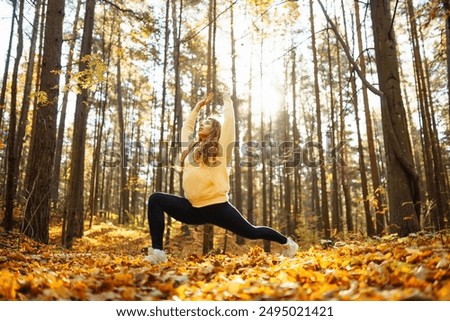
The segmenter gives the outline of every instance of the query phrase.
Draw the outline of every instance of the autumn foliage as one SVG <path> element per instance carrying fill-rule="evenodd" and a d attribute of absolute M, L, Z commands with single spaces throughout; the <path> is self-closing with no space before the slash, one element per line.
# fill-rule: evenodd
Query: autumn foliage
<path fill-rule="evenodd" d="M 450 238 L 448 234 L 421 234 L 400 238 L 393 235 L 378 239 L 356 239 L 344 242 L 337 242 L 325 248 L 321 245 L 303 244 L 303 250 L 294 258 L 280 257 L 281 250 L 274 243 L 272 253 L 264 253 L 258 241 L 247 242 L 245 246 L 238 246 L 231 240 L 235 237 L 228 234 L 228 252 L 201 256 L 201 244 L 197 235 L 200 231 L 193 229 L 190 237 L 184 237 L 174 229 L 168 246 L 169 260 L 164 264 L 152 265 L 144 260 L 143 248 L 149 245 L 148 231 L 119 227 L 102 222 L 87 231 L 84 238 L 77 241 L 71 251 L 56 245 L 44 245 L 36 243 L 21 235 L 1 233 L 0 242 L 0 299 L 5 300 L 336 300 L 450 300 L 450 257 L 449 250 Z M 217 249 L 223 245 L 218 240 Z"/>

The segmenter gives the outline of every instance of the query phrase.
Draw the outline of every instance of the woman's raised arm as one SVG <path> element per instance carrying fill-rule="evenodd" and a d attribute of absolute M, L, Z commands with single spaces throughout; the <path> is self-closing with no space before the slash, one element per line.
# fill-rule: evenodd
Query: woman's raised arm
<path fill-rule="evenodd" d="M 212 101 L 214 94 L 209 92 L 202 100 L 200 100 L 192 110 L 183 125 L 181 132 L 181 145 L 182 143 L 181 150 L 182 152 L 189 147 L 190 136 L 193 134 L 198 113 L 202 108 Z"/>

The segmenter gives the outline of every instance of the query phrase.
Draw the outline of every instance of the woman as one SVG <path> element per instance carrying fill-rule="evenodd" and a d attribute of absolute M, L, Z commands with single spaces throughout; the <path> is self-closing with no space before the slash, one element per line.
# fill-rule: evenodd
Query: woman
<path fill-rule="evenodd" d="M 183 143 L 194 140 L 188 147 L 183 147 L 180 159 L 183 172 L 183 186 L 185 197 L 161 193 L 155 193 L 150 196 L 148 203 L 148 216 L 152 245 L 148 252 L 147 260 L 153 263 L 163 262 L 167 260 L 163 247 L 163 236 L 165 225 L 164 212 L 173 218 L 184 223 L 196 225 L 205 224 L 212 224 L 223 228 L 248 239 L 262 239 L 276 242 L 286 245 L 285 256 L 295 256 L 299 246 L 291 239 L 268 227 L 260 226 L 254 226 L 247 221 L 236 208 L 229 203 L 228 193 L 230 188 L 228 166 L 230 162 L 235 140 L 235 125 L 233 105 L 229 93 L 224 94 L 224 120 L 223 125 L 214 118 L 209 118 L 200 124 L 197 141 L 193 139 L 195 124 L 199 111 L 213 99 L 213 94 L 210 93 L 197 103 L 195 107 L 190 113 L 182 128 L 181 137 Z"/>

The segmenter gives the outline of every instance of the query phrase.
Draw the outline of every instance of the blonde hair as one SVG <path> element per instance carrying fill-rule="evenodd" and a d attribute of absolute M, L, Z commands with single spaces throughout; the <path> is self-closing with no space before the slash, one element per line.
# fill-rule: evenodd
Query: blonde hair
<path fill-rule="evenodd" d="M 187 156 L 194 150 L 194 160 L 197 162 L 201 161 L 208 166 L 214 164 L 219 151 L 219 140 L 221 132 L 221 124 L 216 118 L 209 117 L 208 120 L 211 120 L 211 131 L 202 144 L 201 148 L 196 148 L 201 142 L 199 139 L 191 143 L 187 149 L 183 152 L 180 159 L 181 161 L 181 167 L 184 167 L 184 163 Z"/>

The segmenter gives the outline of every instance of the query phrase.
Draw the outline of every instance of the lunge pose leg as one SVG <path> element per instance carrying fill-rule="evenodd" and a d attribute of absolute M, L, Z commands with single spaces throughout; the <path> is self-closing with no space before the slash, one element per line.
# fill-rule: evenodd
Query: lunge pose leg
<path fill-rule="evenodd" d="M 286 237 L 272 228 L 264 226 L 255 226 L 248 222 L 236 208 L 228 202 L 225 203 L 215 204 L 200 209 L 205 213 L 205 218 L 209 223 L 223 228 L 245 238 L 252 239 L 260 239 L 277 242 L 284 245 L 287 241 L 287 237 Z"/>

